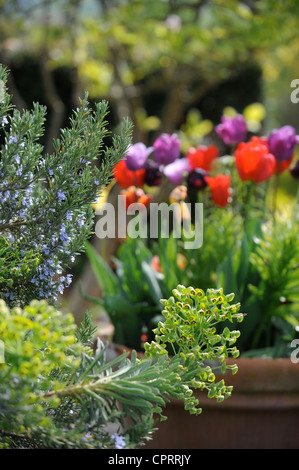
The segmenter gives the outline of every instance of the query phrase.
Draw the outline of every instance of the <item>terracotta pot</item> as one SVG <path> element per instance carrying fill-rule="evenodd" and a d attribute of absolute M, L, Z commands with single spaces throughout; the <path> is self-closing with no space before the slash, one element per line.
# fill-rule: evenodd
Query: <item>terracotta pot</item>
<path fill-rule="evenodd" d="M 196 395 L 203 410 L 202 414 L 198 416 L 191 415 L 183 409 L 182 402 L 172 401 L 167 405 L 165 412 L 169 419 L 158 424 L 158 430 L 153 434 L 153 439 L 142 448 L 159 449 L 290 449 L 299 448 L 299 364 L 292 363 L 289 359 L 277 359 L 271 360 L 254 358 L 250 359 L 243 359 L 229 361 L 238 364 L 239 369 L 237 374 L 233 376 L 229 372 L 224 376 L 226 384 L 234 386 L 232 396 L 220 403 L 208 398 L 204 392 L 200 392 Z M 223 377 L 217 375 L 217 380 Z"/>

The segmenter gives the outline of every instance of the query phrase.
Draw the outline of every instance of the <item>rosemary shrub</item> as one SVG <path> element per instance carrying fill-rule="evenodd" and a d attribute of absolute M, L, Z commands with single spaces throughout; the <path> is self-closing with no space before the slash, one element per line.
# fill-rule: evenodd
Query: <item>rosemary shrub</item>
<path fill-rule="evenodd" d="M 0 170 L 1 181 L 0 186 L 0 297 L 10 305 L 24 306 L 34 299 L 47 299 L 52 303 L 71 281 L 71 275 L 64 274 L 79 252 L 83 251 L 85 241 L 91 235 L 94 214 L 91 205 L 103 188 L 113 177 L 113 169 L 116 163 L 123 158 L 131 139 L 131 125 L 125 119 L 120 135 L 112 136 L 112 144 L 109 148 L 105 144 L 105 138 L 110 138 L 105 118 L 108 112 L 108 105 L 105 101 L 95 104 L 95 110 L 91 110 L 86 95 L 80 108 L 74 111 L 69 128 L 61 129 L 61 138 L 54 141 L 52 154 L 44 154 L 40 140 L 44 133 L 44 125 L 47 108 L 35 103 L 32 110 L 27 110 L 22 113 L 12 107 L 11 98 L 6 89 L 7 71 L 0 66 L 0 83 L 1 87 L 0 106 L 0 130 L 3 144 L 1 149 Z"/>

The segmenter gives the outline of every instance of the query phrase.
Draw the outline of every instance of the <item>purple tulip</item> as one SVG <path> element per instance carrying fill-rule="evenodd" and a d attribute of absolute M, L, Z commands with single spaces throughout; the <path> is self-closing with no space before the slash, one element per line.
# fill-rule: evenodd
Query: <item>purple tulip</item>
<path fill-rule="evenodd" d="M 146 160 L 145 169 L 145 174 L 144 181 L 146 185 L 151 186 L 159 186 L 161 182 L 162 178 L 162 172 L 159 164 L 158 164 L 151 159 Z"/>
<path fill-rule="evenodd" d="M 295 129 L 291 126 L 287 125 L 277 129 L 273 130 L 270 135 L 268 139 L 268 144 L 270 153 L 272 153 L 278 161 L 289 160 L 293 155 L 295 146 L 298 141 L 298 137 L 296 135 Z"/>
<path fill-rule="evenodd" d="M 169 181 L 176 185 L 182 184 L 184 173 L 188 173 L 190 171 L 190 167 L 189 160 L 186 158 L 181 158 L 173 162 L 166 166 L 165 165 L 164 172 L 165 176 L 167 177 Z"/>
<path fill-rule="evenodd" d="M 153 146 L 154 148 L 154 157 L 157 163 L 165 165 L 169 164 L 175 161 L 179 157 L 180 153 L 180 142 L 176 134 L 169 134 L 163 133 L 156 139 Z"/>
<path fill-rule="evenodd" d="M 147 148 L 144 143 L 140 142 L 129 146 L 125 157 L 126 163 L 127 166 L 129 170 L 134 170 L 132 171 L 138 170 L 144 168 L 146 162 L 149 155 L 152 151 L 154 147 L 149 147 Z"/>
<path fill-rule="evenodd" d="M 223 142 L 227 145 L 235 145 L 241 142 L 245 139 L 247 131 L 247 126 L 244 117 L 240 114 L 232 117 L 222 116 L 220 124 L 215 127 L 215 130 L 220 137 L 222 138 Z"/>

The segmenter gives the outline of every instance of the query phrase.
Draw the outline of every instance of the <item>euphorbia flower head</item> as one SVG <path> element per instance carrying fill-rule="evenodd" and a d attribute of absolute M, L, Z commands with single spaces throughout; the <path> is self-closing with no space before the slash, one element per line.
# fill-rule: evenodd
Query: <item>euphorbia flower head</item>
<path fill-rule="evenodd" d="M 262 140 L 258 138 L 252 138 L 248 143 L 241 142 L 238 146 L 235 152 L 235 161 L 237 170 L 242 181 L 250 180 L 256 183 L 260 183 L 265 181 L 271 177 L 275 170 L 276 164 L 275 158 L 269 151 L 267 144 Z"/>
<path fill-rule="evenodd" d="M 275 157 L 279 161 L 283 161 L 291 159 L 294 153 L 295 146 L 298 142 L 299 136 L 296 136 L 295 129 L 291 126 L 287 125 L 277 129 L 273 130 L 270 135 L 268 139 L 269 150 Z"/>
<path fill-rule="evenodd" d="M 184 178 L 184 174 L 189 172 L 190 171 L 190 167 L 189 162 L 187 158 L 180 158 L 166 166 L 164 169 L 164 173 L 167 178 L 174 184 L 178 185 L 182 184 L 183 178 Z"/>
<path fill-rule="evenodd" d="M 207 171 L 210 171 L 212 162 L 219 157 L 219 151 L 217 147 L 213 145 L 208 146 L 199 146 L 195 148 L 190 148 L 186 156 L 189 161 L 191 170 L 196 168 L 200 168 Z"/>
<path fill-rule="evenodd" d="M 216 206 L 220 207 L 224 207 L 228 204 L 230 195 L 230 189 L 231 179 L 229 175 L 219 174 L 215 177 L 206 176 L 205 179 L 211 190 L 212 196 L 213 201 Z"/>
<path fill-rule="evenodd" d="M 156 139 L 153 145 L 154 149 L 154 157 L 157 163 L 165 165 L 169 164 L 175 161 L 179 157 L 180 153 L 180 142 L 176 134 L 171 134 L 163 133 Z"/>
<path fill-rule="evenodd" d="M 245 139 L 247 131 L 247 127 L 246 122 L 242 114 L 238 114 L 232 117 L 222 116 L 220 124 L 215 127 L 215 130 L 220 137 L 226 145 L 235 145 L 241 142 Z"/>
<path fill-rule="evenodd" d="M 127 165 L 125 160 L 122 160 L 116 164 L 113 170 L 114 176 L 120 188 L 127 188 L 134 185 L 134 186 L 143 187 L 145 174 L 145 169 L 142 169 L 134 171 L 128 169 Z"/>
<path fill-rule="evenodd" d="M 133 145 L 129 145 L 125 158 L 128 169 L 133 171 L 138 170 L 144 168 L 145 164 L 149 155 L 152 151 L 154 147 L 149 147 L 147 148 L 144 143 L 140 142 Z"/>

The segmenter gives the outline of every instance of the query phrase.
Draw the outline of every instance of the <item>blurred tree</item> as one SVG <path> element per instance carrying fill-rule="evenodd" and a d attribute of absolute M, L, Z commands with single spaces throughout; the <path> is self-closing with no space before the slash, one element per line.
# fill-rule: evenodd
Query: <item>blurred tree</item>
<path fill-rule="evenodd" d="M 272 96 L 278 93 L 279 79 L 296 72 L 295 57 L 299 50 L 299 42 L 297 36 L 299 17 L 299 6 L 296 0 L 279 1 L 269 0 L 150 0 L 55 0 L 51 2 L 43 0 L 0 0 L 0 31 L 1 51 L 0 60 L 9 66 L 16 66 L 19 62 L 34 58 L 39 70 L 37 76 L 44 93 L 42 99 L 51 109 L 52 125 L 49 137 L 55 134 L 66 111 L 66 106 L 57 84 L 54 71 L 67 67 L 69 92 L 68 98 L 73 106 L 83 89 L 88 89 L 92 99 L 107 98 L 114 110 L 116 122 L 126 115 L 134 122 L 135 130 L 134 140 L 146 140 L 152 131 L 174 132 L 182 123 L 188 109 L 198 103 L 203 104 L 203 98 L 217 90 L 213 99 L 204 103 L 205 112 L 214 114 L 207 107 L 215 106 L 215 100 L 219 102 L 219 84 L 238 79 L 244 80 L 244 71 L 262 69 L 262 80 Z M 252 89 L 259 86 L 259 73 L 252 82 Z M 19 106 L 24 104 L 23 96 L 20 92 L 17 96 Z M 228 91 L 224 87 L 221 102 L 226 106 L 233 103 L 224 103 L 223 95 Z M 244 108 L 249 102 L 241 101 Z"/>

